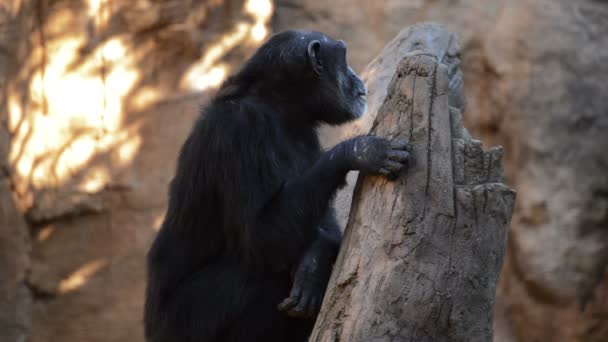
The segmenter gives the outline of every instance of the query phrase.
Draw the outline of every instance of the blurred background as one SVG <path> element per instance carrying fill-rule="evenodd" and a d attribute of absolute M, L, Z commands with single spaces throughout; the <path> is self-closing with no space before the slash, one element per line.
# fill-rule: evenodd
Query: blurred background
<path fill-rule="evenodd" d="M 348 42 L 350 63 L 359 73 L 404 26 L 428 20 L 443 23 L 460 36 L 468 104 L 465 126 L 487 146 L 504 145 L 507 183 L 518 191 L 517 205 L 510 229 L 508 249 L 497 298 L 496 341 L 608 341 L 608 81 L 608 1 L 593 0 L 209 0 L 0 0 L 0 341 L 16 341 L 143 341 L 142 316 L 146 252 L 163 218 L 167 186 L 173 174 L 176 154 L 199 110 L 225 78 L 272 33 L 289 28 L 315 29 Z"/>

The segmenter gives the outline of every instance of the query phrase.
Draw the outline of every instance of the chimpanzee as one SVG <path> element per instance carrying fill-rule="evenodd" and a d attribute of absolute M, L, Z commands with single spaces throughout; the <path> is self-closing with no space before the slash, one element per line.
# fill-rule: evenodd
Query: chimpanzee
<path fill-rule="evenodd" d="M 179 154 L 176 173 L 170 185 L 168 209 L 160 230 L 148 254 L 148 277 L 145 308 L 145 331 L 147 342 L 255 341 L 267 342 L 305 341 L 312 329 L 339 247 L 341 235 L 330 201 L 350 170 L 359 170 L 364 173 L 396 176 L 407 164 L 409 157 L 407 142 L 363 135 L 343 142 L 324 153 L 321 149 L 316 132 L 319 123 L 338 125 L 362 116 L 366 106 L 364 84 L 346 63 L 346 45 L 319 32 L 287 31 L 272 36 L 237 73 L 226 80 L 210 103 L 202 111 Z"/>

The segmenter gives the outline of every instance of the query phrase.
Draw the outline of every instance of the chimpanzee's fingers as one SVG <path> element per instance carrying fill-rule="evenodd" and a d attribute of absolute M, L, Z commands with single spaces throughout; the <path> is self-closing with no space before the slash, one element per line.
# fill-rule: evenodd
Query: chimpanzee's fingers
<path fill-rule="evenodd" d="M 404 162 L 408 160 L 409 158 L 409 152 L 400 150 L 392 150 L 388 152 L 388 158 L 391 160 L 400 162 Z"/>
<path fill-rule="evenodd" d="M 381 168 L 378 172 L 379 173 L 382 175 L 386 176 L 390 176 L 391 175 L 391 171 L 385 168 Z"/>
<path fill-rule="evenodd" d="M 410 149 L 408 147 L 409 144 L 407 140 L 406 139 L 398 138 L 393 140 L 392 140 L 390 144 L 391 148 L 396 149 L 402 150 L 406 150 Z"/>
<path fill-rule="evenodd" d="M 384 164 L 384 168 L 388 169 L 393 174 L 397 174 L 403 169 L 404 165 L 401 163 L 389 160 L 386 160 Z"/>
<path fill-rule="evenodd" d="M 317 313 L 319 309 L 320 303 L 320 301 L 318 297 L 314 297 L 311 301 L 308 306 L 308 311 L 307 313 L 308 317 L 314 317 Z"/>
<path fill-rule="evenodd" d="M 284 299 L 277 307 L 279 311 L 287 311 L 294 307 L 298 302 L 292 297 L 288 297 Z"/>
<path fill-rule="evenodd" d="M 306 316 L 307 312 L 307 308 L 309 304 L 310 300 L 310 295 L 308 292 L 304 292 L 302 296 L 299 301 L 298 305 L 292 310 L 297 317 L 302 317 Z"/>
<path fill-rule="evenodd" d="M 302 291 L 300 287 L 298 286 L 294 286 L 291 291 L 289 297 L 285 299 L 278 305 L 278 309 L 281 311 L 287 311 L 291 309 L 298 304 Z"/>

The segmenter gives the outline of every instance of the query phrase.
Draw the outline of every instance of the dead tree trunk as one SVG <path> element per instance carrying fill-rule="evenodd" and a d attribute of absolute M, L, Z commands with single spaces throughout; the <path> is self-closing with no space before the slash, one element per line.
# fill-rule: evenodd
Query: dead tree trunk
<path fill-rule="evenodd" d="M 425 42 L 438 42 L 420 27 L 419 37 L 425 37 L 414 47 L 428 50 L 413 52 L 401 61 L 389 86 L 387 94 L 370 132 L 379 136 L 408 138 L 412 144 L 414 161 L 407 173 L 396 181 L 374 176 L 360 177 L 354 192 L 352 208 L 343 243 L 311 341 L 491 341 L 493 334 L 493 314 L 496 284 L 503 260 L 507 229 L 511 216 L 515 195 L 502 181 L 502 148 L 494 148 L 484 152 L 479 141 L 472 140 L 463 128 L 460 109 L 463 103 L 461 83 L 453 79 L 458 64 L 434 53 L 438 50 Z"/>

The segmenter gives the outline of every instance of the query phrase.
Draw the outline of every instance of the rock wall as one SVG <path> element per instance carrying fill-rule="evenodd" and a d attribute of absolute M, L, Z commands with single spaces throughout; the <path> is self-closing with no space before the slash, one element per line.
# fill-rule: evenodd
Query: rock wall
<path fill-rule="evenodd" d="M 0 341 L 143 341 L 142 312 L 145 271 L 145 254 L 163 216 L 168 182 L 172 178 L 177 151 L 188 132 L 200 106 L 229 72 L 241 63 L 268 34 L 268 22 L 272 13 L 272 2 L 262 0 L 163 1 L 157 0 L 121 1 L 93 0 L 0 1 L 0 308 Z"/>
<path fill-rule="evenodd" d="M 61 341 L 140 341 L 144 254 L 164 211 L 166 186 L 172 174 L 175 155 L 199 106 L 225 77 L 267 36 L 270 17 L 273 30 L 297 27 L 319 30 L 348 41 L 350 63 L 360 72 L 403 27 L 428 20 L 444 23 L 461 37 L 463 68 L 467 94 L 466 127 L 490 146 L 504 145 L 507 181 L 519 194 L 509 240 L 509 251 L 499 288 L 497 341 L 602 341 L 608 333 L 605 317 L 608 310 L 607 248 L 608 205 L 607 142 L 608 84 L 601 78 L 608 73 L 608 5 L 605 1 L 531 0 L 443 0 L 431 1 L 409 0 L 216 0 L 206 1 L 8 0 L 0 3 L 0 308 L 0 336 L 0 340 Z M 356 128 L 366 131 L 370 116 Z M 349 129 L 331 135 L 353 133 Z"/>
<path fill-rule="evenodd" d="M 0 6 L 0 309 L 0 341 L 26 341 L 31 329 L 32 307 L 32 294 L 27 285 L 27 273 L 30 267 L 30 260 L 31 244 L 27 224 L 22 213 L 18 209 L 16 202 L 8 157 L 11 148 L 8 118 L 6 111 L 6 98 L 7 84 L 15 76 L 14 60 L 10 52 L 17 48 L 16 42 L 10 39 L 15 32 L 20 32 L 23 28 L 23 23 L 12 18 L 9 12 Z"/>
<path fill-rule="evenodd" d="M 27 225 L 21 213 L 17 209 L 13 196 L 11 181 L 6 172 L 6 166 L 0 159 L 0 299 L 0 340 L 5 341 L 24 341 L 28 335 L 31 328 L 31 314 L 32 294 L 27 285 L 27 274 L 30 264 L 30 242 Z M 0 157 L 8 145 L 7 133 L 4 127 L 0 126 Z"/>

